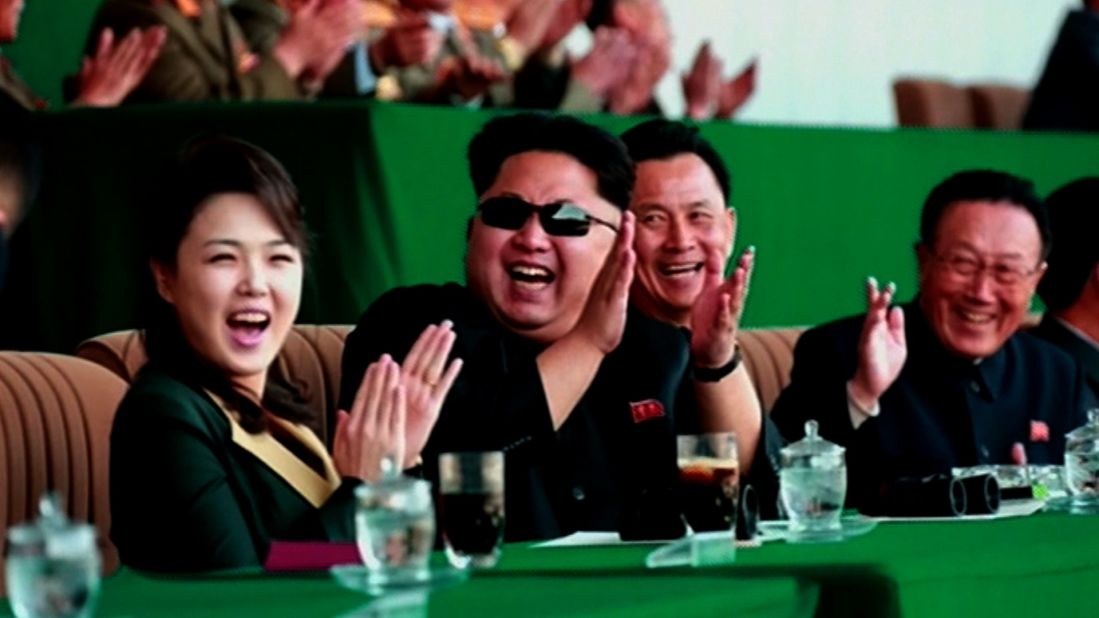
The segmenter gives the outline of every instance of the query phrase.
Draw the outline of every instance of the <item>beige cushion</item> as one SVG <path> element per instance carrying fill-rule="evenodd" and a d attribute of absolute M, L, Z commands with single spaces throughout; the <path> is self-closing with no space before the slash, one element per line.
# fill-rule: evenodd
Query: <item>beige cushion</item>
<path fill-rule="evenodd" d="M 108 482 L 109 460 L 109 435 L 115 412 L 127 387 L 124 381 L 96 364 L 75 357 L 41 353 L 0 352 L 0 502 L 0 530 L 37 517 L 37 501 L 46 490 L 53 490 L 59 493 L 70 516 L 75 520 L 92 522 L 98 530 L 104 574 L 109 574 L 118 568 L 118 554 L 109 539 L 110 523 Z M 0 577 L 0 596 L 4 591 L 4 580 Z M 0 556 L 0 574 L 3 570 L 3 560 Z"/>
<path fill-rule="evenodd" d="M 791 327 L 772 329 L 744 329 L 738 332 L 738 339 L 741 349 L 744 363 L 752 380 L 764 411 L 769 413 L 782 390 L 789 382 L 793 359 L 793 349 L 804 328 Z"/>
<path fill-rule="evenodd" d="M 975 125 L 980 128 L 984 128 L 1004 130 L 1017 130 L 1021 128 L 1023 116 L 1030 98 L 1030 89 L 1000 84 L 978 84 L 968 87 L 972 102 Z"/>
<path fill-rule="evenodd" d="M 900 79 L 893 83 L 893 89 L 899 126 L 908 127 L 959 128 L 971 128 L 975 126 L 970 96 L 966 89 L 943 81 L 927 79 Z"/>

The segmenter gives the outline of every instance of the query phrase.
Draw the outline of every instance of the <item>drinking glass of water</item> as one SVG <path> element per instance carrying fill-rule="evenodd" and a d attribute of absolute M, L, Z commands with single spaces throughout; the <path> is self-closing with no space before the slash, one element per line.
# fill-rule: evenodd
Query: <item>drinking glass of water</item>
<path fill-rule="evenodd" d="M 430 580 L 428 564 L 434 541 L 435 523 L 430 482 L 402 476 L 393 476 L 372 484 L 364 484 L 356 489 L 356 538 L 359 551 L 367 570 L 367 585 L 373 587 L 404 585 Z"/>
<path fill-rule="evenodd" d="M 441 454 L 439 460 L 440 512 L 446 554 L 451 564 L 457 568 L 465 568 L 471 565 L 476 568 L 488 568 L 494 566 L 499 558 L 504 532 L 504 455 L 500 451 L 487 452 L 462 452 Z"/>
<path fill-rule="evenodd" d="M 805 438 L 782 449 L 781 454 L 780 490 L 782 504 L 789 518 L 789 529 L 792 534 L 810 534 L 837 531 L 841 529 L 840 517 L 845 502 L 847 483 L 844 448 L 819 437 L 817 421 L 811 420 L 805 423 Z"/>
<path fill-rule="evenodd" d="M 9 529 L 7 533 L 6 580 L 11 607 L 17 618 L 84 618 L 92 616 L 100 582 L 100 564 L 94 527 L 86 524 L 75 524 L 53 529 L 36 524 L 24 524 Z"/>

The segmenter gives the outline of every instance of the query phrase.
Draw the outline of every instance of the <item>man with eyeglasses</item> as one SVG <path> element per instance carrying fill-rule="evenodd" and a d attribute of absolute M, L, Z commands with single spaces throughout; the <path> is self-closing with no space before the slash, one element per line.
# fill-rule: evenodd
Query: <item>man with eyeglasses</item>
<path fill-rule="evenodd" d="M 1095 243 L 1095 232 L 1099 223 L 1099 177 L 1092 176 L 1076 180 L 1054 191 L 1046 199 L 1054 244 L 1048 259 L 1049 267 L 1038 287 L 1038 293 L 1047 308 L 1042 321 L 1032 332 L 1073 355 L 1084 369 L 1093 396 L 1099 395 L 1099 243 Z"/>
<path fill-rule="evenodd" d="M 1019 330 L 1046 265 L 1050 236 L 1045 207 L 1029 181 L 1001 172 L 979 170 L 956 173 L 934 188 L 924 203 L 917 252 L 920 293 L 906 307 L 889 307 L 896 290 L 892 283 L 881 289 L 872 277 L 866 282 L 868 313 L 809 330 L 798 341 L 790 383 L 777 401 L 772 417 L 788 439 L 801 439 L 805 420 L 817 419 L 821 435 L 848 448 L 849 502 L 871 509 L 885 487 L 896 481 L 947 472 L 952 468 L 989 464 L 1062 463 L 1065 433 L 1083 423 L 1088 397 L 1080 370 L 1067 354 Z"/>
<path fill-rule="evenodd" d="M 348 339 L 343 361 L 342 406 L 352 401 L 355 378 L 383 352 L 401 360 L 424 326 L 450 319 L 456 340 L 452 353 L 465 363 L 437 419 L 424 418 L 412 396 L 409 401 L 408 452 L 423 454 L 425 475 L 434 478 L 438 453 L 501 450 L 506 454 L 506 540 L 551 538 L 582 530 L 617 530 L 633 536 L 679 536 L 684 528 L 671 492 L 677 476 L 675 432 L 678 417 L 696 410 L 676 408 L 676 396 L 690 363 L 687 341 L 676 328 L 628 310 L 629 290 L 634 271 L 634 217 L 627 210 L 634 179 L 633 166 L 622 143 L 611 134 L 571 117 L 527 113 L 492 119 L 471 142 L 468 153 L 470 173 L 479 204 L 468 225 L 467 285 L 422 286 L 394 290 L 373 303 Z"/>

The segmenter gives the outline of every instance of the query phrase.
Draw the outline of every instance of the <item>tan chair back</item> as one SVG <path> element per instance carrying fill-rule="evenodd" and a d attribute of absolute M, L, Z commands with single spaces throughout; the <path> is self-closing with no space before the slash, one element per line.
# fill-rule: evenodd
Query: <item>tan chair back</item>
<path fill-rule="evenodd" d="M 744 329 L 738 332 L 738 339 L 745 364 L 754 385 L 762 407 L 765 412 L 769 413 L 782 390 L 790 382 L 790 373 L 793 363 L 793 350 L 797 340 L 805 329 L 796 327 L 768 329 Z"/>
<path fill-rule="evenodd" d="M 1030 89 L 1000 84 L 977 84 L 969 87 L 973 110 L 974 120 L 976 127 L 998 130 L 1019 130 L 1030 98 Z"/>
<path fill-rule="evenodd" d="M 973 128 L 975 124 L 970 96 L 966 89 L 944 81 L 925 79 L 901 79 L 894 82 L 893 89 L 898 121 L 899 126 L 907 127 L 954 128 Z"/>
<path fill-rule="evenodd" d="M 352 327 L 345 325 L 294 325 L 275 363 L 280 372 L 300 387 L 309 407 L 324 414 L 312 427 L 327 444 L 329 440 L 329 420 L 333 418 L 338 401 L 343 344 Z M 77 348 L 76 355 L 105 367 L 130 384 L 138 372 L 148 361 L 140 331 L 127 330 L 102 335 L 81 343 Z"/>
<path fill-rule="evenodd" d="M 114 573 L 119 564 L 117 551 L 109 539 L 110 521 L 108 481 L 109 461 L 109 437 L 114 414 L 128 386 L 124 381 L 98 365 L 75 357 L 41 353 L 0 352 L 0 530 L 37 517 L 37 501 L 48 489 L 58 492 L 71 519 L 93 523 L 97 527 L 104 574 Z M 0 596 L 4 596 L 4 580 L 0 576 Z M 0 555 L 0 574 L 4 571 Z"/>

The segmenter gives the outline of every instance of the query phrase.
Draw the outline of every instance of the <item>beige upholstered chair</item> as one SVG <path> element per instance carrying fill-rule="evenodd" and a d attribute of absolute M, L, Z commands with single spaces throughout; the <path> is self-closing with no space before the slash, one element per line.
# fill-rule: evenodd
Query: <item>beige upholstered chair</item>
<path fill-rule="evenodd" d="M 341 325 L 296 325 L 292 329 L 276 362 L 276 369 L 300 387 L 311 410 L 323 411 L 324 415 L 312 426 L 319 436 L 328 444 L 328 419 L 333 419 L 338 402 L 343 344 L 352 327 Z M 147 359 L 140 331 L 128 330 L 102 335 L 81 343 L 75 352 L 78 356 L 94 362 L 110 370 L 130 384 Z"/>
<path fill-rule="evenodd" d="M 112 573 L 119 565 L 117 552 L 109 540 L 110 520 L 108 482 L 110 429 L 116 409 L 128 385 L 124 381 L 98 365 L 75 357 L 40 353 L 0 352 L 0 530 L 36 517 L 38 499 L 47 490 L 58 491 L 71 518 L 94 524 L 98 530 L 105 574 Z M 0 597 L 4 592 L 4 581 L 0 576 Z M 3 570 L 3 559 L 0 555 L 0 574 Z"/>
<path fill-rule="evenodd" d="M 952 128 L 971 128 L 975 126 L 970 96 L 966 89 L 944 81 L 928 79 L 901 79 L 893 82 L 893 88 L 898 124 L 905 127 Z"/>
<path fill-rule="evenodd" d="M 345 340 L 352 327 L 345 325 L 296 325 L 291 332 L 278 360 L 288 376 L 305 387 L 307 398 L 314 409 L 324 410 L 327 418 L 332 418 L 338 401 L 342 352 Z M 745 364 L 749 371 L 764 409 L 769 411 L 778 395 L 789 381 L 793 347 L 804 328 L 744 329 L 739 335 Z M 84 342 L 77 348 L 77 355 L 102 365 L 130 383 L 147 360 L 139 331 L 128 330 L 103 335 Z"/>
<path fill-rule="evenodd" d="M 1030 98 L 1030 89 L 1000 84 L 976 84 L 969 87 L 969 92 L 973 109 L 975 127 L 999 130 L 1019 130 Z"/>
<path fill-rule="evenodd" d="M 744 329 L 737 334 L 745 363 L 764 411 L 769 413 L 782 390 L 789 382 L 793 359 L 793 349 L 804 328 L 778 328 L 774 329 Z"/>

